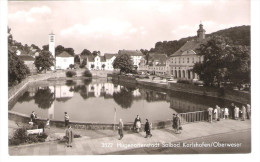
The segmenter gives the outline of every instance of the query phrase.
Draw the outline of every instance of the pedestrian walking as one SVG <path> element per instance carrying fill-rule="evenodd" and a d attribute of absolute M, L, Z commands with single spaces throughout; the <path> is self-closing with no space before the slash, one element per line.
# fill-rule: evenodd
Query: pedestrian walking
<path fill-rule="evenodd" d="M 235 119 L 235 104 L 233 103 L 231 103 L 230 110 L 230 117 L 234 119 Z"/>
<path fill-rule="evenodd" d="M 119 139 L 120 141 L 123 137 L 123 129 L 124 125 L 122 119 L 119 119 L 118 133 L 120 137 Z"/>
<path fill-rule="evenodd" d="M 139 132 L 141 128 L 141 119 L 138 114 L 136 118 L 135 117 L 134 126 L 134 130 L 136 130 L 136 132 Z"/>
<path fill-rule="evenodd" d="M 176 123 L 175 125 L 176 121 L 175 123 L 176 114 L 173 114 L 173 121 L 172 119 L 173 125 L 172 126 L 175 133 L 176 129 Z"/>
<path fill-rule="evenodd" d="M 218 113 L 217 117 L 217 121 L 220 121 L 221 115 L 221 110 L 219 106 L 217 105 L 216 104 L 217 113 Z"/>
<path fill-rule="evenodd" d="M 229 112 L 228 108 L 224 108 L 224 119 L 228 119 L 229 113 Z"/>
<path fill-rule="evenodd" d="M 149 137 L 148 136 L 152 137 L 151 130 L 151 126 L 148 120 L 149 119 L 146 119 L 145 128 L 146 135 L 145 138 Z"/>
<path fill-rule="evenodd" d="M 177 134 L 180 134 L 182 132 L 179 130 L 182 130 L 180 119 L 179 114 L 177 114 L 175 119 L 176 131 Z"/>
<path fill-rule="evenodd" d="M 214 108 L 210 107 L 208 109 L 208 120 L 211 124 L 212 123 L 213 109 Z"/>
<path fill-rule="evenodd" d="M 69 124 L 69 116 L 67 112 L 64 112 L 65 116 L 64 114 L 65 126 L 66 128 Z"/>
<path fill-rule="evenodd" d="M 240 112 L 239 108 L 236 106 L 235 105 L 234 112 L 234 119 L 237 120 L 238 120 L 239 116 L 239 112 Z"/>
<path fill-rule="evenodd" d="M 246 109 L 244 105 L 243 104 L 241 112 L 242 114 L 242 118 L 241 116 L 242 121 L 245 121 L 246 115 Z"/>
<path fill-rule="evenodd" d="M 251 117 L 251 107 L 248 103 L 246 108 L 247 114 L 247 119 L 249 119 L 250 121 Z"/>
<path fill-rule="evenodd" d="M 70 125 L 68 125 L 66 131 L 67 143 L 67 147 L 72 147 L 73 137 L 74 139 L 74 134 Z"/>

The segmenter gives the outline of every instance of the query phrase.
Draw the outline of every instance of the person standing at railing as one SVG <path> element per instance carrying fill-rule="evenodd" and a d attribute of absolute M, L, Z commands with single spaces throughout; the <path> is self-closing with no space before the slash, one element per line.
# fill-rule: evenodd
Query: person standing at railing
<path fill-rule="evenodd" d="M 217 117 L 217 121 L 220 121 L 221 114 L 221 110 L 219 106 L 217 105 L 216 104 L 217 113 L 218 113 Z"/>
<path fill-rule="evenodd" d="M 218 120 L 218 111 L 215 107 L 214 112 L 214 119 L 217 120 Z"/>
<path fill-rule="evenodd" d="M 246 115 L 246 109 L 244 105 L 243 104 L 241 112 L 242 114 L 242 121 L 245 121 Z"/>
<path fill-rule="evenodd" d="M 234 119 L 237 120 L 238 120 L 239 116 L 239 108 L 236 106 L 235 105 L 234 112 Z"/>
<path fill-rule="evenodd" d="M 249 119 L 250 121 L 251 117 L 251 107 L 248 103 L 246 108 L 247 114 L 247 119 Z"/>
<path fill-rule="evenodd" d="M 175 133 L 176 130 L 176 126 L 175 119 L 176 121 L 175 117 L 176 119 L 176 114 L 173 114 L 173 118 L 172 122 L 173 120 L 173 125 L 172 126 Z"/>
<path fill-rule="evenodd" d="M 212 123 L 213 109 L 214 108 L 210 107 L 208 109 L 208 120 L 211 124 Z"/>
<path fill-rule="evenodd" d="M 176 128 L 176 133 L 180 134 L 181 133 L 180 130 L 182 129 L 180 119 L 179 114 L 177 114 L 175 120 L 176 124 L 175 122 Z"/>
<path fill-rule="evenodd" d="M 230 117 L 234 119 L 235 119 L 235 104 L 233 103 L 231 103 L 230 110 Z"/>
<path fill-rule="evenodd" d="M 228 119 L 229 113 L 229 112 L 228 108 L 224 108 L 224 119 Z"/>

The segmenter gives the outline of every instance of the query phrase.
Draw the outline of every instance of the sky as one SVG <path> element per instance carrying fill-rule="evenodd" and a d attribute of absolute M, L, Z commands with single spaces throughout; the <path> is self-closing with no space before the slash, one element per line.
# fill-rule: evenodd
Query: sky
<path fill-rule="evenodd" d="M 99 0 L 93 1 L 89 0 L 86 1 L 8 1 L 8 26 L 11 27 L 11 33 L 16 41 L 29 45 L 34 44 L 40 47 L 48 43 L 48 36 L 52 31 L 56 36 L 56 45 L 61 45 L 67 48 L 72 47 L 77 55 L 84 49 L 101 51 L 102 54 L 107 53 L 115 53 L 122 49 L 133 50 L 148 49 L 153 48 L 156 42 L 163 41 L 177 40 L 189 36 L 195 36 L 201 21 L 207 34 L 226 28 L 243 25 L 250 25 L 250 0 L 161 0 L 147 1 L 128 0 L 123 1 Z"/>

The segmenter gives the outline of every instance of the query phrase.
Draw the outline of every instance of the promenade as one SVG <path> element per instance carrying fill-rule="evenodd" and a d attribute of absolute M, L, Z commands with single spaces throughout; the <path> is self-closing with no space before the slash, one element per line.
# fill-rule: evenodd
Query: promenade
<path fill-rule="evenodd" d="M 180 143 L 181 145 L 186 141 L 190 143 L 196 141 L 205 142 L 209 143 L 213 142 L 226 143 L 224 142 L 236 143 L 238 147 L 228 148 L 225 148 L 229 146 L 213 148 L 215 147 L 210 147 L 211 152 L 206 153 L 214 153 L 214 150 L 221 150 L 225 153 L 231 153 L 235 150 L 234 152 L 247 153 L 251 150 L 251 120 L 242 121 L 238 120 L 229 120 L 222 120 L 218 122 L 214 121 L 213 123 L 203 122 L 192 123 L 183 125 L 183 130 L 181 134 L 175 134 L 172 128 L 168 127 L 163 129 L 158 129 L 152 130 L 153 137 L 149 138 L 144 138 L 145 132 L 136 133 L 124 131 L 124 137 L 122 140 L 118 140 L 119 137 L 117 131 L 109 130 L 74 130 L 76 134 L 79 134 L 83 137 L 74 139 L 73 146 L 72 148 L 66 147 L 65 143 L 61 143 L 57 141 L 16 146 L 9 146 L 9 155 L 85 155 L 120 154 L 152 154 L 169 153 L 173 154 L 194 153 L 198 153 L 197 151 L 189 152 L 183 152 L 180 150 L 186 150 L 181 146 L 180 148 L 162 147 L 165 144 L 173 143 L 177 144 Z M 50 134 L 56 133 L 64 136 L 64 129 L 60 128 L 51 128 L 48 133 Z M 9 121 L 9 128 L 13 126 Z"/>

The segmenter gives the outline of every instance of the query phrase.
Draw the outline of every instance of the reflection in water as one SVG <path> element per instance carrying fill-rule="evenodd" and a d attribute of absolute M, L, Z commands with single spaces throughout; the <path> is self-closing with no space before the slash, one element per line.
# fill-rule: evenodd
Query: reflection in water
<path fill-rule="evenodd" d="M 133 98 L 134 98 L 133 94 L 133 90 L 131 89 L 125 88 L 127 87 L 122 87 L 119 92 L 114 92 L 113 94 L 113 98 L 115 102 L 123 108 L 130 108 L 133 102 Z"/>
<path fill-rule="evenodd" d="M 39 108 L 45 109 L 49 109 L 51 106 L 54 100 L 54 92 L 49 88 L 51 87 L 45 87 L 43 88 L 39 87 L 34 97 L 35 100 L 35 104 L 37 104 Z"/>
<path fill-rule="evenodd" d="M 214 107 L 217 103 L 220 107 L 229 106 L 230 102 L 224 100 L 202 96 L 179 92 L 171 92 L 160 90 L 154 90 L 150 88 L 149 89 L 141 86 L 137 88 L 136 85 L 131 84 L 113 83 L 98 79 L 96 80 L 76 80 L 78 81 L 69 80 L 65 82 L 46 82 L 45 86 L 35 87 L 28 87 L 27 91 L 19 97 L 18 101 L 11 109 L 22 113 L 29 114 L 32 110 L 36 110 L 35 106 L 41 108 L 36 111 L 43 116 L 53 119 L 63 120 L 64 111 L 67 111 L 73 117 L 81 121 L 102 121 L 107 122 L 111 120 L 107 119 L 110 113 L 111 119 L 112 120 L 114 119 L 115 108 L 117 108 L 117 116 L 122 116 L 130 121 L 132 121 L 137 114 L 145 116 L 155 120 L 161 120 L 162 118 L 171 119 L 173 112 L 181 113 L 198 111 L 207 109 L 210 106 Z"/>

